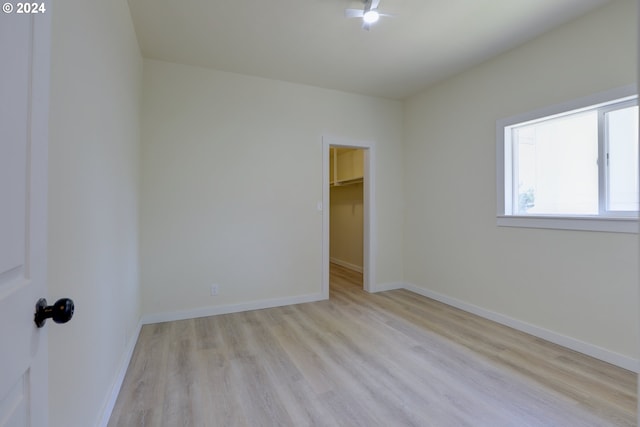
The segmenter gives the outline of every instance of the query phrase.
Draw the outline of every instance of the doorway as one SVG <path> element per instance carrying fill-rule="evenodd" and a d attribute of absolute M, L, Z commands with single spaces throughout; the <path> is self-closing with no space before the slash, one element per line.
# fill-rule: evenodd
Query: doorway
<path fill-rule="evenodd" d="M 363 190 L 364 178 L 363 173 L 364 149 L 339 147 L 331 146 L 329 156 L 330 171 L 329 176 L 329 251 L 330 263 L 329 280 L 330 298 L 337 288 L 362 289 L 363 255 Z"/>
<path fill-rule="evenodd" d="M 372 170 L 374 151 L 374 145 L 369 142 L 355 141 L 332 137 L 323 137 L 323 265 L 322 292 L 324 298 L 329 298 L 330 272 L 332 267 L 357 278 L 361 276 L 361 287 L 366 291 L 370 291 L 374 282 L 371 265 L 373 254 L 372 233 L 374 218 L 372 207 L 374 182 Z"/>

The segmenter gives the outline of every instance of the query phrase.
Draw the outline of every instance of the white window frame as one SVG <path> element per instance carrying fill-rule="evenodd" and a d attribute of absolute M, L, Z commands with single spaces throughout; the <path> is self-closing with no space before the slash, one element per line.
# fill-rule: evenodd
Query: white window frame
<path fill-rule="evenodd" d="M 635 84 L 622 87 L 529 112 L 498 120 L 496 124 L 496 164 L 497 225 L 508 227 L 538 228 L 629 233 L 638 233 L 638 212 L 609 212 L 605 211 L 604 197 L 600 197 L 599 204 L 600 214 L 587 216 L 575 215 L 512 215 L 512 192 L 512 162 L 506 160 L 511 158 L 511 136 L 510 127 L 514 125 L 562 115 L 582 109 L 586 110 L 621 102 L 637 102 L 637 88 Z M 599 194 L 605 194 L 606 179 L 603 173 L 599 173 Z M 599 144 L 599 158 L 604 160 L 604 153 L 603 144 Z M 599 135 L 599 139 L 603 139 L 603 135 Z"/>

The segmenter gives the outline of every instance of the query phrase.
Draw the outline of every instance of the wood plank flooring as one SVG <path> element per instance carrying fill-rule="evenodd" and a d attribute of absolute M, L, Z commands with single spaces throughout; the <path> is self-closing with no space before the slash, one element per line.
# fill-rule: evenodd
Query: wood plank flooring
<path fill-rule="evenodd" d="M 330 300 L 283 307 L 144 326 L 108 426 L 369 426 L 496 427 L 559 426 L 636 426 L 636 374 L 401 289 L 372 295 L 362 291 L 361 275 L 332 264 Z"/>

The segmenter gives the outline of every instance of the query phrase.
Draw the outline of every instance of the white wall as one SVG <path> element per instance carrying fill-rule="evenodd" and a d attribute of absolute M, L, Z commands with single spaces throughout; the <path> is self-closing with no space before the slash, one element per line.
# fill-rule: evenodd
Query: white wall
<path fill-rule="evenodd" d="M 619 0 L 512 51 L 446 81 L 408 100 L 405 109 L 405 174 L 406 226 L 404 232 L 405 280 L 421 288 L 599 347 L 635 359 L 638 353 L 638 235 L 629 234 L 500 228 L 496 226 L 495 162 L 495 123 L 498 119 L 636 82 L 636 1 Z"/>
<path fill-rule="evenodd" d="M 65 326 L 49 324 L 49 374 L 50 422 L 52 427 L 84 427 L 97 425 L 122 362 L 129 341 L 135 336 L 140 315 L 138 256 L 139 105 L 142 64 L 126 0 L 97 1 L 64 0 L 53 2 L 52 65 L 50 121 L 49 208 L 49 277 L 48 298 L 51 302 L 60 297 L 71 297 L 76 303 L 75 317 Z"/>
<path fill-rule="evenodd" d="M 322 218 L 315 205 L 322 200 L 322 134 L 375 142 L 377 157 L 377 256 L 374 263 L 378 283 L 396 282 L 402 279 L 402 186 L 402 103 L 328 90 L 145 59 L 142 119 L 141 264 L 143 294 L 143 312 L 148 315 L 283 298 L 321 296 Z M 220 285 L 218 297 L 209 296 L 209 287 L 213 282 Z"/>

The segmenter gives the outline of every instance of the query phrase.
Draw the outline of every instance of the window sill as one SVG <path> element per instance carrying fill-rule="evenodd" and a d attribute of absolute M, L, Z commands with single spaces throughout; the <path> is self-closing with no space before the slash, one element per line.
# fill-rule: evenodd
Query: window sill
<path fill-rule="evenodd" d="M 638 233 L 638 219 L 635 217 L 566 217 L 544 216 L 497 216 L 497 225 L 503 227 L 537 228 L 550 229 L 573 230 L 621 233 Z"/>

